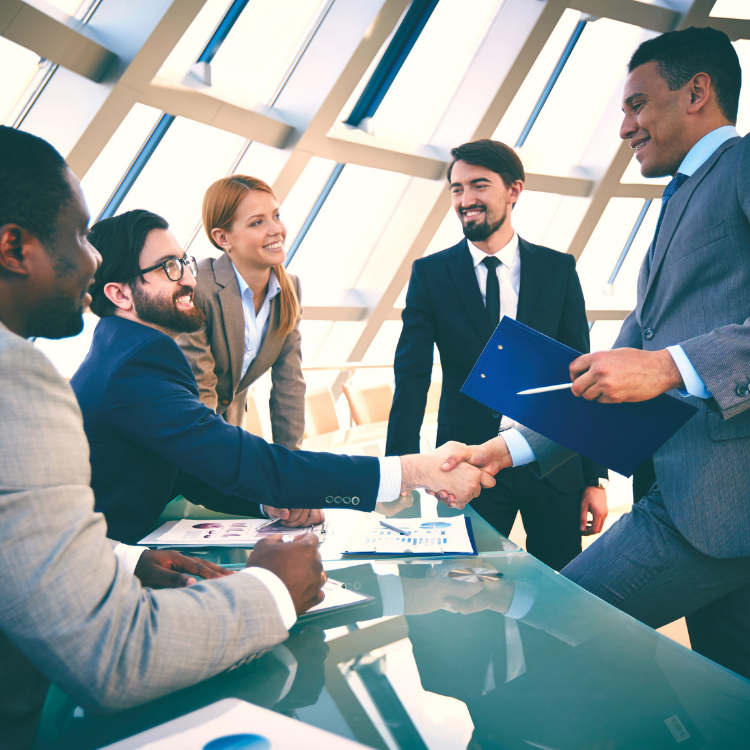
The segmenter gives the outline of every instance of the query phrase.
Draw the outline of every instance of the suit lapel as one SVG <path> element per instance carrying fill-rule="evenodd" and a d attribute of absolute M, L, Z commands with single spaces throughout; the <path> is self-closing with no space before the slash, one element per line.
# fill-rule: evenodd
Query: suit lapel
<path fill-rule="evenodd" d="M 487 341 L 492 333 L 487 314 L 477 280 L 472 258 L 466 240 L 455 246 L 447 261 L 448 270 L 457 291 L 457 296 L 463 305 L 470 320 L 483 340 Z"/>
<path fill-rule="evenodd" d="M 213 269 L 216 282 L 220 289 L 218 295 L 222 311 L 223 325 L 227 340 L 232 371 L 233 392 L 237 387 L 241 378 L 245 344 L 245 320 L 239 286 L 233 265 L 227 255 L 223 254 L 213 264 Z"/>
<path fill-rule="evenodd" d="M 519 295 L 516 317 L 516 321 L 529 325 L 540 284 L 540 270 L 536 249 L 519 236 L 519 248 L 521 268 Z"/>
<path fill-rule="evenodd" d="M 644 303 L 652 289 L 660 269 L 681 219 L 694 192 L 698 186 L 713 167 L 722 153 L 737 142 L 739 138 L 732 138 L 720 146 L 704 163 L 677 191 L 669 201 L 654 251 L 654 255 L 644 294 L 642 298 Z"/>

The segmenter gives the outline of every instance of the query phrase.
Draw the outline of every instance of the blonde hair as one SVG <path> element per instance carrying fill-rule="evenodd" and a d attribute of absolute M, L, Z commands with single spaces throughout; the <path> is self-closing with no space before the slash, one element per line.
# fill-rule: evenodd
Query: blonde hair
<path fill-rule="evenodd" d="M 207 190 L 202 203 L 202 219 L 204 228 L 212 244 L 219 250 L 224 250 L 216 241 L 212 235 L 212 230 L 217 228 L 227 231 L 231 229 L 239 204 L 249 191 L 256 190 L 268 193 L 275 198 L 274 194 L 270 186 L 260 179 L 243 175 L 233 175 L 214 182 Z M 280 339 L 290 334 L 296 326 L 300 313 L 300 306 L 294 286 L 283 264 L 272 267 L 280 286 L 279 298 L 280 302 L 279 324 L 276 334 Z"/>

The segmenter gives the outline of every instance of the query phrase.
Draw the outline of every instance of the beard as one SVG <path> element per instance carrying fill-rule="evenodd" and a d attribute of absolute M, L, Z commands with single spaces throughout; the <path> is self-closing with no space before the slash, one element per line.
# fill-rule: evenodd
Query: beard
<path fill-rule="evenodd" d="M 193 290 L 187 286 L 178 287 L 171 297 L 165 294 L 152 296 L 146 293 L 143 285 L 137 282 L 132 287 L 134 309 L 137 315 L 142 321 L 176 333 L 192 333 L 197 331 L 205 324 L 205 317 L 203 311 L 195 306 L 189 310 L 180 310 L 177 306 L 175 299 L 187 295 L 193 300 Z"/>
<path fill-rule="evenodd" d="M 470 242 L 482 242 L 486 240 L 499 229 L 504 223 L 507 217 L 507 206 L 501 217 L 497 218 L 489 212 L 486 206 L 477 205 L 461 209 L 460 216 L 464 235 Z M 464 222 L 464 212 L 477 208 L 484 208 L 484 215 L 467 223 Z"/>

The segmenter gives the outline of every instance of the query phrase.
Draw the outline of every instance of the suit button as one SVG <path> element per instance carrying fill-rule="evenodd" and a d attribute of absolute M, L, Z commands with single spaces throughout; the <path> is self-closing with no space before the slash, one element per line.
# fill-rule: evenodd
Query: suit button
<path fill-rule="evenodd" d="M 492 412 L 490 416 L 494 419 L 498 419 L 500 416 L 500 414 L 496 412 Z"/>
<path fill-rule="evenodd" d="M 325 502 L 331 504 L 329 503 L 333 503 L 333 496 L 327 496 Z"/>
<path fill-rule="evenodd" d="M 334 503 L 339 504 L 342 502 L 342 497 L 340 496 L 336 496 L 334 499 Z"/>
<path fill-rule="evenodd" d="M 351 500 L 352 505 L 357 505 L 361 502 L 360 501 L 359 497 L 354 496 Z"/>
<path fill-rule="evenodd" d="M 739 385 L 736 389 L 736 394 L 741 398 L 747 397 L 750 392 L 748 385 Z"/>
<path fill-rule="evenodd" d="M 343 497 L 343 503 L 346 504 L 350 504 L 351 502 L 351 498 L 349 497 Z"/>
<path fill-rule="evenodd" d="M 226 406 L 230 404 L 230 400 L 228 399 L 222 399 L 221 401 L 222 405 L 224 405 Z"/>
<path fill-rule="evenodd" d="M 643 333 L 643 337 L 647 340 L 651 340 L 654 336 L 655 334 L 654 330 L 650 328 L 646 328 Z"/>

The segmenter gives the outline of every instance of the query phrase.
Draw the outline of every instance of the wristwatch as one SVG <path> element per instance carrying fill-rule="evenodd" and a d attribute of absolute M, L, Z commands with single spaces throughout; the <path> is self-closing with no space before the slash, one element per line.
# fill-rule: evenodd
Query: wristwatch
<path fill-rule="evenodd" d="M 597 487 L 601 489 L 606 489 L 609 485 L 609 479 L 601 477 L 594 477 L 596 478 L 586 479 L 585 483 L 587 487 Z"/>

